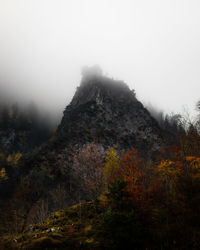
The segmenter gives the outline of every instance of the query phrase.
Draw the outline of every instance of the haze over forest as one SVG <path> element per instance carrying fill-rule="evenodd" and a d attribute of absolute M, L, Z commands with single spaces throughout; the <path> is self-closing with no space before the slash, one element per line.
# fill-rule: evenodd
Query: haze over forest
<path fill-rule="evenodd" d="M 34 0 L 0 0 L 0 249 L 115 249 L 150 249 L 175 250 L 200 249 L 200 98 L 200 0 Z"/>
<path fill-rule="evenodd" d="M 189 110 L 193 112 L 200 93 L 200 75 L 199 71 L 200 61 L 200 18 L 199 14 L 200 2 L 196 0 L 171 0 L 167 1 L 153 0 L 122 0 L 103 0 L 99 1 L 89 0 L 80 1 L 76 0 L 61 1 L 49 0 L 1 0 L 0 6 L 0 86 L 1 100 L 10 100 L 25 103 L 33 101 L 42 109 L 47 110 L 52 114 L 56 114 L 60 118 L 65 107 L 70 101 L 81 79 L 81 68 L 85 65 L 99 64 L 107 75 L 114 78 L 123 80 L 129 85 L 131 89 L 135 89 L 138 99 L 147 104 L 150 103 L 154 106 L 167 112 L 181 112 L 184 105 L 188 106 Z"/>

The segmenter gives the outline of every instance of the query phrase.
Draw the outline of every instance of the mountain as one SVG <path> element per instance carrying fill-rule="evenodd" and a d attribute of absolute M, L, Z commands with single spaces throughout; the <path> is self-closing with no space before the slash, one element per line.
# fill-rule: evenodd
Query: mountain
<path fill-rule="evenodd" d="M 105 153 L 107 152 L 110 147 L 114 147 L 117 152 L 126 151 L 131 148 L 136 149 L 145 157 L 151 157 L 163 143 L 162 135 L 162 131 L 157 122 L 137 99 L 134 91 L 131 91 L 127 85 L 122 81 L 114 80 L 102 75 L 101 71 L 96 68 L 86 68 L 83 73 L 82 80 L 71 102 L 66 108 L 61 122 L 57 129 L 56 133 L 44 144 L 32 152 L 22 156 L 18 165 L 10 166 L 4 160 L 6 176 L 0 184 L 0 198 L 5 206 L 12 206 L 13 211 L 19 210 L 19 217 L 23 215 L 25 219 L 25 224 L 31 223 L 30 216 L 39 204 L 48 203 L 51 211 L 60 209 L 83 200 L 89 199 L 87 192 L 80 189 L 82 180 L 80 174 L 73 169 L 74 158 L 84 149 L 89 145 L 94 145 Z M 4 202 L 8 199 L 9 204 Z"/>
<path fill-rule="evenodd" d="M 102 149 L 106 152 L 110 147 L 114 147 L 117 152 L 125 151 L 131 148 L 137 149 L 145 156 L 149 156 L 159 148 L 163 144 L 162 131 L 156 121 L 137 99 L 134 92 L 130 90 L 128 86 L 122 81 L 117 81 L 109 78 L 102 75 L 100 71 L 95 68 L 89 68 L 84 71 L 82 80 L 71 102 L 66 108 L 61 122 L 54 136 L 41 147 L 32 153 L 26 155 L 22 158 L 19 176 L 24 176 L 28 175 L 34 181 L 30 182 L 35 185 L 34 179 L 42 182 L 37 184 L 47 188 L 44 192 L 63 184 L 65 189 L 71 190 L 70 181 L 71 183 L 71 168 L 74 160 L 74 156 L 78 154 L 82 149 L 88 145 L 93 144 Z M 76 193 L 77 188 L 75 184 L 73 193 L 69 192 L 69 200 L 77 200 Z"/>
<path fill-rule="evenodd" d="M 60 124 L 57 129 L 56 133 L 48 142 L 31 154 L 25 156 L 25 165 L 29 166 L 28 170 L 45 164 L 46 168 L 54 168 L 52 163 L 58 162 L 54 159 L 62 155 L 66 164 L 70 166 L 73 161 L 73 155 L 86 145 L 93 143 L 106 150 L 110 147 L 114 147 L 118 152 L 125 151 L 130 148 L 136 148 L 145 155 L 155 151 L 163 144 L 162 131 L 157 122 L 137 99 L 134 91 L 129 89 L 128 85 L 122 81 L 112 79 L 102 75 L 100 70 L 94 67 L 84 70 L 82 79 L 80 85 L 77 89 L 71 102 L 66 108 Z"/>
<path fill-rule="evenodd" d="M 170 133 L 166 134 L 166 127 L 162 130 L 156 121 L 137 99 L 135 93 L 122 81 L 117 81 L 104 76 L 99 68 L 84 68 L 82 80 L 71 102 L 66 108 L 61 122 L 55 134 L 44 144 L 32 153 L 24 154 L 21 159 L 18 154 L 5 157 L 0 153 L 0 233 L 5 235 L 0 238 L 0 249 L 122 249 L 126 243 L 127 249 L 199 249 L 199 209 L 199 172 L 199 136 L 198 129 L 193 125 L 187 132 L 172 123 L 168 128 L 175 126 L 174 132 L 177 137 L 171 145 L 165 138 L 170 137 Z"/>
<path fill-rule="evenodd" d="M 137 99 L 134 91 L 129 89 L 129 87 L 122 81 L 114 80 L 97 73 L 94 69 L 90 69 L 83 73 L 83 77 L 80 85 L 77 89 L 75 94 L 70 104 L 66 107 L 62 121 L 58 128 L 57 132 L 60 138 L 64 138 L 73 142 L 76 141 L 75 143 L 81 145 L 91 142 L 103 145 L 105 147 L 113 146 L 117 149 L 122 150 L 132 147 L 148 150 L 156 150 L 162 143 L 162 132 L 156 121 Z"/>

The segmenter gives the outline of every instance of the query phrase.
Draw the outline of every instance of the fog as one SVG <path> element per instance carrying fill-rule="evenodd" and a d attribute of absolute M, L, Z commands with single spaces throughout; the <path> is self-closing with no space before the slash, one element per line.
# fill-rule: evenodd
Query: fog
<path fill-rule="evenodd" d="M 96 64 L 101 66 L 105 74 L 114 78 L 123 80 L 129 85 L 131 89 L 135 89 L 138 99 L 145 103 L 149 103 L 167 112 L 181 112 L 183 106 L 187 105 L 189 110 L 193 111 L 196 103 L 200 97 L 200 14 L 200 1 L 194 0 L 103 0 L 0 0 L 0 91 L 1 100 L 12 100 L 25 103 L 33 101 L 43 109 L 49 110 L 53 114 L 60 116 L 65 107 L 70 101 L 80 81 L 81 75 L 81 68 L 85 65 L 90 66 Z"/>

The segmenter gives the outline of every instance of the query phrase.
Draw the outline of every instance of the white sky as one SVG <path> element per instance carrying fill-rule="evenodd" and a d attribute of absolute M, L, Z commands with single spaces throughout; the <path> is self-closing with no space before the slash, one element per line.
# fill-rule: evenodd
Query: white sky
<path fill-rule="evenodd" d="M 0 90 L 10 92 L 18 98 L 36 100 L 44 106 L 48 106 L 52 110 L 62 110 L 68 104 L 80 82 L 80 74 L 82 66 L 87 65 L 99 64 L 107 75 L 117 79 L 122 79 L 129 85 L 131 89 L 135 89 L 139 100 L 148 102 L 168 112 L 172 111 L 176 112 L 181 111 L 183 105 L 187 105 L 189 109 L 194 110 L 195 104 L 200 97 L 200 0 L 195 0 L 0 0 Z"/>

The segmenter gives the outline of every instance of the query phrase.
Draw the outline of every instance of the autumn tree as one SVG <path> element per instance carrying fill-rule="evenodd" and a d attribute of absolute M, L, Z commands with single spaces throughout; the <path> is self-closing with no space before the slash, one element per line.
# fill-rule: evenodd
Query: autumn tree
<path fill-rule="evenodd" d="M 152 163 L 150 162 L 145 162 L 139 155 L 138 151 L 136 150 L 130 150 L 126 153 L 122 153 L 121 167 L 120 170 L 121 175 L 124 179 L 124 180 L 127 184 L 126 188 L 129 193 L 134 204 L 143 208 L 148 204 L 148 206 L 153 199 L 153 196 L 155 200 L 160 198 L 160 190 L 161 186 L 159 181 L 155 175 L 153 173 L 152 167 Z"/>
<path fill-rule="evenodd" d="M 84 147 L 76 154 L 74 156 L 72 168 L 73 174 L 75 178 L 75 179 L 80 186 L 79 188 L 80 192 L 79 195 L 82 192 L 85 198 L 88 199 L 96 199 L 100 194 L 102 192 L 103 176 L 104 159 L 105 155 L 104 150 L 97 145 L 92 143 Z"/>
<path fill-rule="evenodd" d="M 106 161 L 103 173 L 104 175 L 104 182 L 107 190 L 109 184 L 117 180 L 119 176 L 119 173 L 120 161 L 118 157 L 117 153 L 113 147 L 111 147 L 108 152 L 106 156 Z"/>

